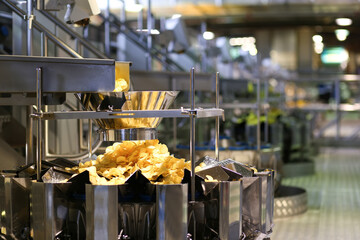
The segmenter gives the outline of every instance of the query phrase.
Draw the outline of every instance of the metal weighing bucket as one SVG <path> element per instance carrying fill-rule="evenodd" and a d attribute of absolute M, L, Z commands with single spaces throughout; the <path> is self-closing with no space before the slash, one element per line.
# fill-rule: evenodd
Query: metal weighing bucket
<path fill-rule="evenodd" d="M 160 240 L 184 240 L 187 236 L 188 186 L 187 184 L 163 185 L 155 185 L 148 183 L 142 192 L 134 192 L 129 185 L 118 185 L 119 195 L 119 202 L 118 206 L 119 218 L 119 231 L 121 239 L 151 240 L 155 239 Z M 141 188 L 141 184 L 137 187 Z"/>
<path fill-rule="evenodd" d="M 53 183 L 33 182 L 31 185 L 31 198 L 32 224 L 34 235 L 34 239 L 39 240 L 43 240 L 54 239 L 69 234 L 65 231 L 69 212 L 69 206 L 67 194 L 70 187 L 72 183 Z"/>
<path fill-rule="evenodd" d="M 118 193 L 116 185 L 105 186 L 97 185 L 86 184 L 86 240 L 110 240 L 118 239 Z"/>
<path fill-rule="evenodd" d="M 30 235 L 30 188 L 31 180 L 28 178 L 17 178 L 0 175 L 0 205 L 1 219 L 0 217 L 1 232 L 2 234 L 12 236 L 17 238 L 15 239 L 28 239 Z"/>
<path fill-rule="evenodd" d="M 274 173 L 276 173 L 272 170 L 266 170 L 264 171 L 255 173 L 255 175 L 259 177 L 261 181 L 261 226 L 260 231 L 265 234 L 270 234 L 272 231 L 273 222 L 274 210 Z"/>

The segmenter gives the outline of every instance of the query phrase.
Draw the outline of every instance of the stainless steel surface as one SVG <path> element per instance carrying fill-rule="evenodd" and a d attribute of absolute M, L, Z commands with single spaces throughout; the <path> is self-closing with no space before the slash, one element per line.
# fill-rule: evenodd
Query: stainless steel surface
<path fill-rule="evenodd" d="M 216 117 L 215 130 L 215 155 L 217 160 L 219 161 L 219 143 L 220 125 L 220 118 L 218 117 Z M 216 101 L 215 108 L 219 108 L 219 72 L 217 72 L 216 75 L 216 95 Z"/>
<path fill-rule="evenodd" d="M 26 161 L 24 157 L 11 146 L 1 138 L 0 139 L 0 170 L 4 170 L 15 169 L 25 164 Z"/>
<path fill-rule="evenodd" d="M 118 235 L 118 191 L 117 186 L 107 186 L 93 185 L 87 184 L 86 187 L 86 239 L 93 240 L 112 240 L 117 239 Z"/>
<path fill-rule="evenodd" d="M 248 236 L 253 233 L 260 232 L 261 228 L 261 219 L 262 211 L 261 213 L 262 207 L 261 205 L 262 199 L 261 195 L 262 191 L 262 183 L 260 177 L 245 177 L 242 182 L 243 184 L 243 203 L 242 208 L 243 232 Z"/>
<path fill-rule="evenodd" d="M 62 231 L 66 221 L 68 214 L 68 207 L 66 197 L 67 191 L 71 184 L 72 183 L 51 183 L 33 182 L 31 185 L 31 214 L 32 220 L 31 225 L 33 229 L 34 239 L 38 240 L 42 240 L 55 239 Z"/>
<path fill-rule="evenodd" d="M 156 207 L 157 213 L 156 224 L 157 233 L 156 240 L 183 240 L 187 238 L 188 222 L 188 184 L 183 184 L 179 185 L 156 185 Z"/>
<path fill-rule="evenodd" d="M 307 193 L 305 189 L 294 187 L 285 186 L 280 186 L 277 192 L 281 192 L 279 196 L 274 199 L 274 217 L 277 218 L 285 218 L 295 216 L 303 213 L 306 212 L 307 208 Z"/>
<path fill-rule="evenodd" d="M 137 128 L 156 128 L 160 123 L 162 119 L 161 117 L 152 117 L 148 115 L 143 118 L 132 119 L 133 114 L 126 114 L 126 111 L 136 110 L 140 114 L 144 114 L 150 110 L 156 110 L 160 113 L 164 110 L 168 109 L 169 107 L 175 99 L 178 93 L 177 91 L 130 91 L 132 92 L 119 93 L 115 92 L 105 93 L 97 93 L 79 94 L 81 102 L 85 109 L 96 111 L 106 111 L 111 113 L 112 109 L 119 112 L 112 112 L 112 118 L 106 119 L 99 117 L 96 121 L 100 128 L 105 129 L 114 129 Z M 116 118 L 116 114 L 122 117 L 120 118 Z M 129 117 L 126 119 L 121 119 L 121 118 Z"/>
<path fill-rule="evenodd" d="M 0 198 L 1 196 L 0 207 L 1 214 L 0 221 L 1 233 L 5 234 L 9 236 L 11 235 L 18 239 L 28 239 L 30 235 L 30 179 L 24 178 L 15 178 L 7 176 L 0 176 Z"/>
<path fill-rule="evenodd" d="M 223 116 L 224 112 L 222 109 L 214 109 L 195 109 L 193 113 L 188 109 L 180 109 L 158 110 L 147 110 L 125 111 L 102 112 L 86 111 L 77 111 L 63 112 L 59 111 L 43 113 L 43 120 L 68 119 L 101 119 L 124 118 L 188 118 L 192 115 L 195 115 L 196 118 L 209 118 L 219 116 Z M 32 115 L 36 118 L 38 116 Z"/>
<path fill-rule="evenodd" d="M 223 240 L 239 240 L 242 233 L 242 209 L 241 203 L 243 195 L 242 194 L 242 181 L 234 181 L 232 182 L 220 182 L 219 185 L 219 238 Z"/>
<path fill-rule="evenodd" d="M 195 161 L 196 157 L 195 148 L 195 119 L 193 114 L 190 114 L 190 151 L 191 171 L 191 201 L 195 201 Z M 192 112 L 195 108 L 195 71 L 194 67 L 193 67 L 190 72 L 190 94 L 191 110 Z"/>
<path fill-rule="evenodd" d="M 157 139 L 158 133 L 157 135 L 157 130 L 154 128 L 134 128 L 130 129 L 117 129 L 99 130 L 100 136 L 100 138 L 104 141 L 115 141 L 134 140 L 142 140 Z"/>
<path fill-rule="evenodd" d="M 40 118 L 38 119 L 37 120 L 37 134 L 36 155 L 36 166 L 37 180 L 40 181 L 41 175 L 41 164 L 43 156 L 43 147 L 42 142 L 43 144 L 42 123 L 42 119 Z M 37 103 L 36 105 L 37 109 L 37 113 L 35 114 L 39 114 L 41 117 L 42 111 L 42 95 L 43 75 L 42 68 L 36 68 L 36 89 Z"/>
<path fill-rule="evenodd" d="M 188 73 L 184 72 L 177 72 L 155 71 L 147 71 L 131 70 L 131 79 L 134 89 L 145 91 L 166 91 L 170 89 L 180 91 L 189 91 L 189 77 Z M 213 91 L 212 86 L 210 82 L 211 74 L 201 73 L 197 73 L 196 78 L 195 89 L 199 91 Z M 170 80 L 175 79 L 175 82 Z"/>
<path fill-rule="evenodd" d="M 2 73 L 2 77 L 0 80 L 1 92 L 12 93 L 19 93 L 36 92 L 36 86 L 35 81 L 36 77 L 36 73 L 35 69 L 40 66 L 43 70 L 43 92 L 103 92 L 112 91 L 115 87 L 115 60 L 85 59 L 59 58 L 52 58 L 16 56 L 0 56 L 0 57 L 0 69 Z M 99 76 L 101 76 L 102 81 L 99 83 Z"/>
<path fill-rule="evenodd" d="M 274 200 L 274 171 L 272 170 L 265 171 L 259 172 L 255 174 L 256 176 L 260 177 L 261 181 L 261 229 L 260 229 L 262 233 L 266 234 L 271 233 L 273 225 Z"/>

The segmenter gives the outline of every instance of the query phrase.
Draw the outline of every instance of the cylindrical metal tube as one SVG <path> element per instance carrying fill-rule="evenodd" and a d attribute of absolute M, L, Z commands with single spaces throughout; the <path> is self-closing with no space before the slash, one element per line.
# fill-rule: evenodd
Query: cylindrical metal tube
<path fill-rule="evenodd" d="M 32 107 L 31 105 L 27 107 L 26 116 L 27 116 L 26 121 L 26 165 L 32 163 L 33 163 L 33 120 L 30 116 L 33 112 L 33 105 Z"/>
<path fill-rule="evenodd" d="M 269 131 L 268 114 L 268 109 L 266 106 L 265 112 L 265 116 L 264 133 L 264 142 L 267 143 L 269 142 Z M 267 103 L 268 103 L 269 97 L 269 85 L 268 81 L 266 81 L 264 82 L 265 94 L 265 98 L 264 102 Z"/>
<path fill-rule="evenodd" d="M 104 41 L 105 45 L 105 53 L 109 58 L 110 56 L 110 23 L 109 19 L 110 13 L 110 2 L 111 1 L 107 0 L 107 6 L 105 10 L 105 20 L 104 24 L 105 32 L 104 37 L 105 37 Z"/>
<path fill-rule="evenodd" d="M 42 122 L 41 118 L 37 118 L 37 146 L 36 163 L 37 179 L 39 182 L 41 175 L 41 170 L 42 150 Z M 37 99 L 37 113 L 41 115 L 42 101 L 42 68 L 38 67 L 40 68 L 36 68 L 37 84 L 37 95 L 36 93 Z"/>
<path fill-rule="evenodd" d="M 335 82 L 335 92 L 336 110 L 336 140 L 339 140 L 340 136 L 341 120 L 340 101 L 341 103 L 340 88 L 340 82 L 341 81 L 337 80 Z"/>
<path fill-rule="evenodd" d="M 88 144 L 89 158 L 91 161 L 92 151 L 92 119 L 89 119 L 88 122 L 89 127 L 88 134 Z"/>
<path fill-rule="evenodd" d="M 261 147 L 261 128 L 260 130 L 261 125 L 260 125 L 261 107 L 260 88 L 261 87 L 260 85 L 261 83 L 260 78 L 257 78 L 257 110 L 256 108 L 257 114 L 257 132 L 256 136 L 257 152 L 257 161 L 258 168 L 261 168 L 261 151 L 260 153 Z"/>
<path fill-rule="evenodd" d="M 152 69 L 152 60 L 151 56 L 152 40 L 151 32 L 152 26 L 152 22 L 151 5 L 151 0 L 148 0 L 147 18 L 147 69 L 148 71 Z"/>
<path fill-rule="evenodd" d="M 41 56 L 46 57 L 47 57 L 48 49 L 48 40 L 47 36 L 45 32 L 41 32 Z"/>
<path fill-rule="evenodd" d="M 27 13 L 26 17 L 27 21 L 26 20 L 27 36 L 27 45 L 26 43 L 27 51 L 27 55 L 30 56 L 33 54 L 32 41 L 32 30 L 33 12 L 33 1 L 31 0 L 27 0 Z"/>
<path fill-rule="evenodd" d="M 190 151 L 191 171 L 191 200 L 195 202 L 195 117 L 193 113 L 193 112 L 191 112 L 190 119 Z M 195 108 L 195 89 L 194 85 L 195 79 L 195 71 L 194 66 L 191 70 L 190 79 L 190 86 L 191 86 L 190 90 L 191 106 L 191 110 L 193 111 Z"/>
<path fill-rule="evenodd" d="M 220 122 L 220 117 L 216 117 L 215 135 L 215 155 L 218 162 L 219 160 L 219 140 Z M 215 107 L 218 108 L 219 108 L 219 72 L 217 72 L 216 75 L 216 81 L 215 79 L 216 87 L 216 102 Z"/>

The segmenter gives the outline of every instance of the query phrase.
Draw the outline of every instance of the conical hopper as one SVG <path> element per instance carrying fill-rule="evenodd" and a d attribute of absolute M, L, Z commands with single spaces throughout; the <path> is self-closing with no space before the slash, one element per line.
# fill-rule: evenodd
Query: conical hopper
<path fill-rule="evenodd" d="M 106 111 L 113 110 L 111 111 L 142 110 L 163 110 L 168 109 L 175 99 L 179 92 L 177 91 L 130 91 L 121 93 L 114 92 L 108 93 L 84 93 L 78 95 L 81 102 L 85 110 L 98 111 Z M 139 138 L 146 139 L 156 138 L 156 129 L 163 118 L 125 118 L 103 119 L 97 119 L 96 122 L 100 128 L 105 138 L 104 141 L 116 141 L 116 139 L 112 140 L 112 138 L 116 138 L 121 137 L 122 140 L 134 140 Z M 145 132 L 148 134 L 135 134 L 133 133 L 143 133 Z M 118 131 L 112 131 L 114 130 L 120 130 Z"/>

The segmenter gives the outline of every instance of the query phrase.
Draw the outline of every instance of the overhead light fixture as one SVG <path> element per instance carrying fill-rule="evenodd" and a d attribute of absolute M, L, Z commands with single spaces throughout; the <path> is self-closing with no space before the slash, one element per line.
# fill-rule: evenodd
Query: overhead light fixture
<path fill-rule="evenodd" d="M 209 31 L 205 31 L 203 34 L 203 38 L 206 40 L 210 40 L 214 39 L 215 35 L 214 33 Z"/>
<path fill-rule="evenodd" d="M 352 23 L 352 19 L 348 18 L 337 18 L 335 21 L 337 25 L 342 26 L 350 26 Z"/>
<path fill-rule="evenodd" d="M 151 29 L 150 31 L 150 35 L 159 35 L 160 34 L 159 30 L 155 29 Z M 147 33 L 148 31 L 148 29 L 139 29 L 135 30 L 138 32 L 142 32 Z"/>
<path fill-rule="evenodd" d="M 349 34 L 349 30 L 345 29 L 336 29 L 335 32 L 336 38 L 340 41 L 345 41 Z"/>
<path fill-rule="evenodd" d="M 174 16 L 173 14 L 171 18 L 173 19 L 180 18 L 183 16 L 180 14 L 174 14 Z"/>
<path fill-rule="evenodd" d="M 323 41 L 323 37 L 320 35 L 314 35 L 312 38 L 313 42 L 316 43 L 321 43 Z"/>

